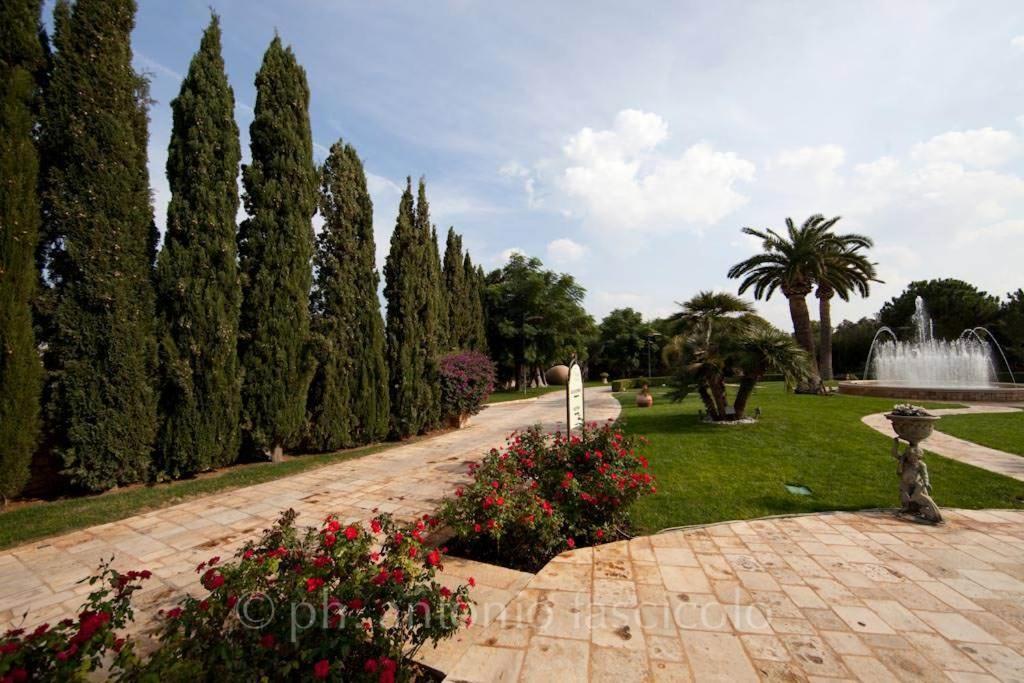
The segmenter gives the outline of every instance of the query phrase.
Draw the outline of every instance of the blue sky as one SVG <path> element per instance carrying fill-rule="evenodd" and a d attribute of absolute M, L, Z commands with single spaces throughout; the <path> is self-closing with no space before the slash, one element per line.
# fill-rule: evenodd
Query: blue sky
<path fill-rule="evenodd" d="M 221 15 L 225 54 L 245 148 L 255 94 L 252 80 L 275 29 L 307 70 L 312 95 L 311 116 L 318 161 L 339 137 L 357 146 L 369 174 L 380 257 L 386 249 L 405 175 L 425 176 L 437 228 L 457 227 L 476 260 L 494 268 L 512 248 L 539 256 L 551 267 L 573 273 L 588 290 L 587 306 L 598 317 L 618 306 L 632 306 L 651 316 L 665 314 L 700 288 L 736 288 L 724 271 L 758 247 L 738 231 L 744 225 L 770 227 L 817 212 L 845 216 L 839 226 L 873 235 L 882 280 L 870 299 L 837 306 L 836 320 L 871 313 L 914 278 L 960 277 L 1001 295 L 1024 284 L 1024 4 L 1019 1 L 739 2 L 346 2 L 326 0 L 141 0 L 134 37 L 135 64 L 152 76 L 151 173 L 160 225 L 168 196 L 163 172 L 170 129 L 169 106 L 213 8 Z M 773 322 L 788 323 L 786 304 L 774 299 L 761 309 Z"/>

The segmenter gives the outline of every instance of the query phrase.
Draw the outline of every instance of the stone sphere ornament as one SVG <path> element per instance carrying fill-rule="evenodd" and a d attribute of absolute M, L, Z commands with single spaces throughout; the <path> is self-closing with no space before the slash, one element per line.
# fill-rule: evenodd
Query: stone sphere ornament
<path fill-rule="evenodd" d="M 568 383 L 569 373 L 569 367 L 566 365 L 555 365 L 547 370 L 545 374 L 545 380 L 550 385 L 565 385 Z"/>

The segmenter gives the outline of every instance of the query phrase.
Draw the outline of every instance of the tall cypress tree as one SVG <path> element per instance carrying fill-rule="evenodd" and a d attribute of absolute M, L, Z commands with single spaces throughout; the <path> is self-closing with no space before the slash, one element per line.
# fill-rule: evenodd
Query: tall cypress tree
<path fill-rule="evenodd" d="M 485 296 L 484 298 L 485 277 L 482 268 L 474 267 L 469 252 L 464 256 L 463 269 L 466 314 L 466 330 L 463 344 L 466 348 L 486 353 L 488 348 L 486 334 Z"/>
<path fill-rule="evenodd" d="M 418 433 L 427 427 L 429 417 L 426 403 L 429 395 L 423 386 L 427 373 L 427 331 L 424 326 L 424 311 L 431 307 L 432 291 L 426 286 L 427 278 L 424 254 L 428 253 L 426 242 L 417 227 L 411 184 L 411 179 L 407 179 L 407 186 L 401 197 L 396 225 L 391 237 L 390 250 L 385 263 L 386 339 L 391 411 L 390 429 L 392 436 L 404 438 Z"/>
<path fill-rule="evenodd" d="M 70 11 L 65 0 L 59 0 L 55 13 L 58 29 L 43 119 L 43 149 L 47 159 L 44 198 L 49 258 L 48 275 L 54 286 L 53 338 L 48 342 L 52 380 L 50 408 L 56 444 L 72 483 L 94 491 L 137 481 L 148 475 L 156 427 L 153 261 L 155 237 L 146 163 L 148 90 L 146 81 L 132 69 L 130 39 L 136 9 L 133 0 L 78 0 Z"/>
<path fill-rule="evenodd" d="M 41 0 L 17 0 L 0 4 L 0 24 L 4 27 L 0 43 L 0 188 L 0 293 L 0 496 L 4 501 L 20 492 L 29 477 L 29 466 L 39 433 L 41 378 L 42 367 L 36 346 L 31 308 L 39 275 L 34 258 L 39 235 L 39 208 L 37 194 L 39 159 L 33 138 L 37 124 L 38 94 L 37 76 L 43 68 L 44 54 L 39 38 Z"/>
<path fill-rule="evenodd" d="M 469 332 L 468 319 L 469 312 L 466 308 L 467 296 L 467 284 L 465 278 L 462 248 L 462 238 L 450 226 L 447 237 L 443 263 L 443 273 L 444 289 L 447 294 L 446 307 L 444 315 L 447 332 L 447 349 L 468 349 L 467 338 Z"/>
<path fill-rule="evenodd" d="M 173 125 L 166 170 L 171 191 L 164 244 L 157 265 L 157 301 L 161 359 L 161 413 L 163 418 L 157 444 L 160 468 L 174 478 L 232 463 L 238 457 L 239 439 L 240 381 L 237 352 L 241 293 L 236 257 L 237 178 L 241 152 L 232 90 L 228 82 L 221 53 L 221 32 L 217 15 L 212 17 L 183 82 L 178 97 L 171 102 Z"/>
<path fill-rule="evenodd" d="M 295 446 L 303 431 L 311 364 L 308 359 L 309 306 L 314 238 L 311 220 L 316 208 L 316 174 L 312 154 L 312 141 L 308 109 L 310 95 L 304 70 L 276 35 L 266 52 L 255 82 L 257 91 L 254 119 L 250 127 L 252 163 L 243 167 L 244 201 L 249 218 L 241 224 L 239 234 L 240 266 L 243 278 L 243 304 L 240 323 L 240 358 L 244 373 L 242 396 L 243 429 L 247 447 L 277 459 L 283 448 Z"/>
<path fill-rule="evenodd" d="M 425 275 L 424 284 L 427 290 L 427 304 L 422 313 L 422 325 L 425 332 L 424 339 L 425 373 L 423 377 L 423 387 L 426 422 L 424 430 L 436 428 L 441 421 L 440 400 L 440 388 L 437 375 L 439 357 L 447 345 L 447 292 L 445 292 L 436 229 L 431 222 L 424 179 L 420 178 L 415 213 L 416 228 L 426 246 L 422 254 L 422 271 Z"/>
<path fill-rule="evenodd" d="M 317 241 L 315 257 L 316 281 L 311 303 L 317 367 L 310 389 L 308 405 L 311 447 L 326 451 L 379 440 L 387 435 L 389 420 L 388 376 L 384 353 L 384 333 L 377 295 L 379 277 L 375 267 L 375 249 L 372 219 L 373 209 L 361 160 L 354 148 L 339 141 L 332 146 L 321 172 L 320 210 L 324 223 Z"/>

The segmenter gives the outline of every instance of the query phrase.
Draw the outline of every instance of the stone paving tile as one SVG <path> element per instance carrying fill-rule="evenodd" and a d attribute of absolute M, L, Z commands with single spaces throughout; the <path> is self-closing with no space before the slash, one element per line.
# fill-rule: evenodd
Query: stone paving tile
<path fill-rule="evenodd" d="M 507 647 L 524 655 L 519 681 L 605 680 L 628 681 L 755 681 L 1024 680 L 1024 595 L 1016 569 L 1024 565 L 1024 511 L 963 511 L 946 509 L 947 522 L 939 527 L 923 527 L 883 512 L 841 513 L 733 523 L 667 533 L 628 542 L 631 572 L 610 578 L 607 558 L 619 555 L 621 546 L 566 552 L 535 575 L 505 610 L 516 629 L 509 638 L 479 645 Z M 956 561 L 966 544 L 986 549 L 959 567 Z"/>

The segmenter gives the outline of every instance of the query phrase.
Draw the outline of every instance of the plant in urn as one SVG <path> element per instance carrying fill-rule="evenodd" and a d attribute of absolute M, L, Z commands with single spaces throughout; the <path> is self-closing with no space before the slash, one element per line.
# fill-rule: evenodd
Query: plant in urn
<path fill-rule="evenodd" d="M 898 463 L 897 472 L 900 478 L 900 487 L 902 512 L 914 515 L 932 523 L 940 523 L 942 519 L 938 507 L 930 495 L 932 490 L 927 469 L 919 443 L 923 441 L 931 435 L 935 422 L 940 418 L 930 414 L 922 408 L 907 404 L 895 405 L 891 412 L 886 415 L 897 435 L 893 441 L 892 454 Z M 904 451 L 900 454 L 900 438 L 909 444 Z"/>

